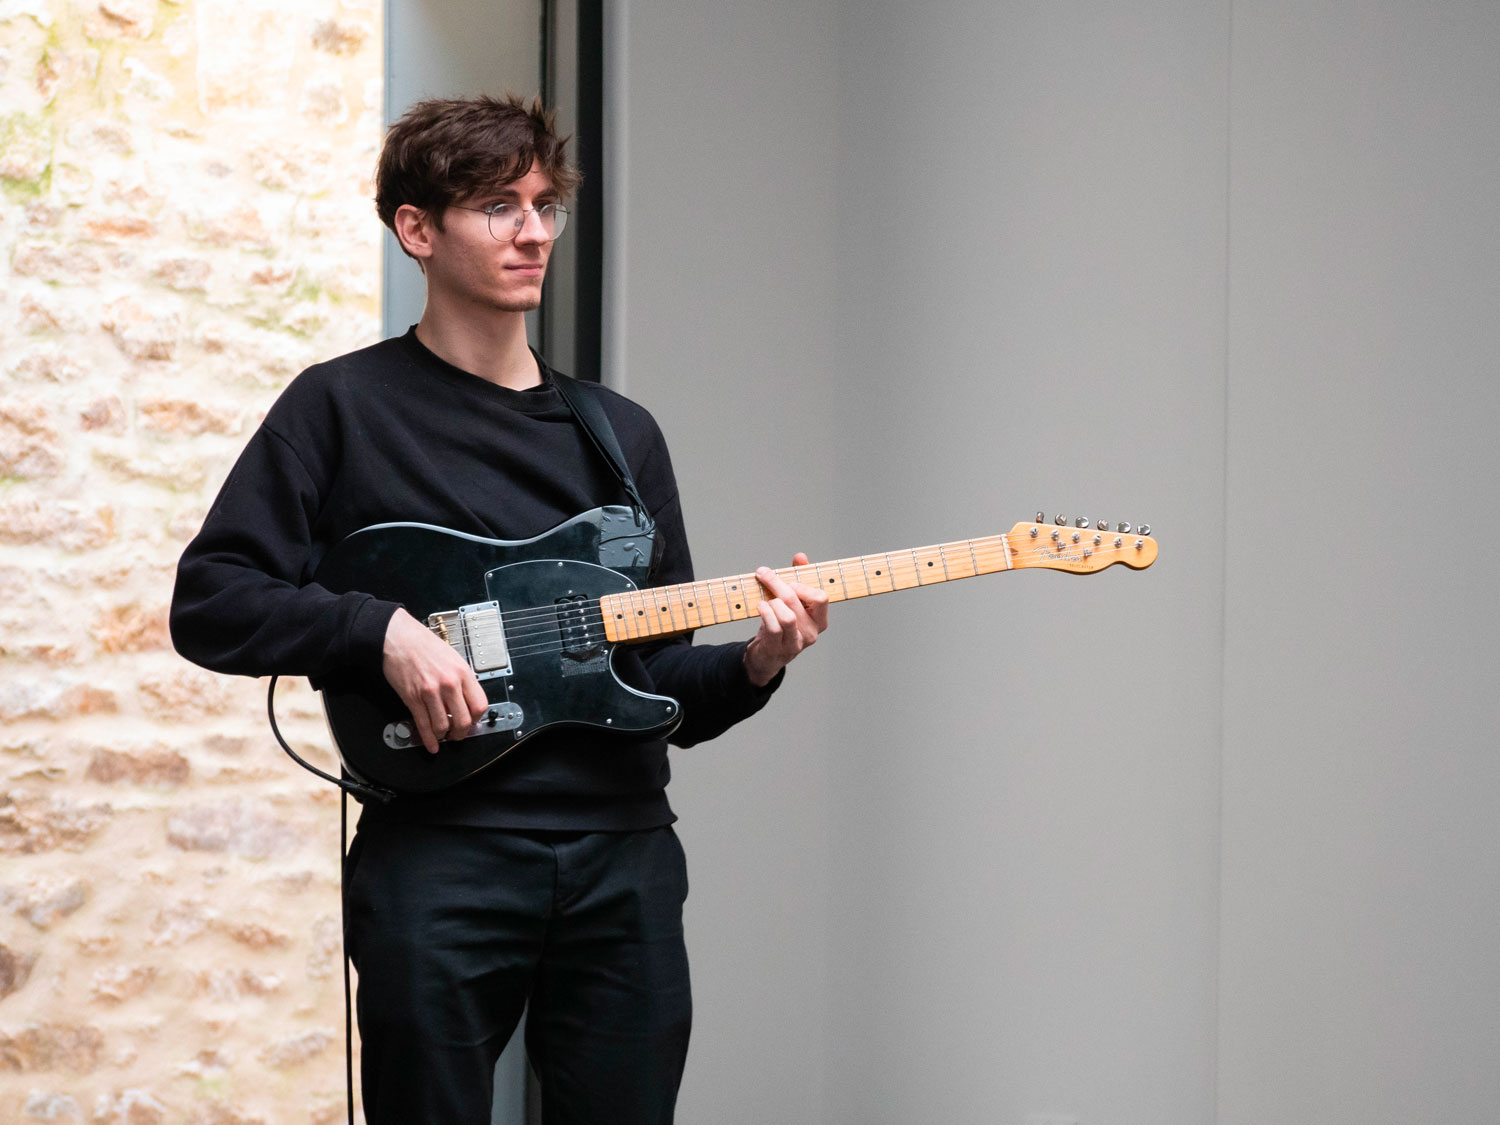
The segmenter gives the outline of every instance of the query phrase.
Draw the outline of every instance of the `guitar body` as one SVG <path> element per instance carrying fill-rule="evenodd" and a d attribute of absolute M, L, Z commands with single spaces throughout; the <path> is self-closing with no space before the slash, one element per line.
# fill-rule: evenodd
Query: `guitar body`
<path fill-rule="evenodd" d="M 382 677 L 335 676 L 320 684 L 325 710 L 341 760 L 349 774 L 368 784 L 407 793 L 426 793 L 446 788 L 477 772 L 543 730 L 566 725 L 648 737 L 666 734 L 680 722 L 680 706 L 668 697 L 643 693 L 619 681 L 612 667 L 613 644 L 605 637 L 597 606 L 603 596 L 634 591 L 645 578 L 652 558 L 652 535 L 626 506 L 611 506 L 584 513 L 531 540 L 490 540 L 423 524 L 383 524 L 356 531 L 332 549 L 318 567 L 314 581 L 335 593 L 358 591 L 401 603 L 417 621 L 448 614 L 453 632 L 470 636 L 476 671 L 492 707 L 467 738 L 444 743 L 431 755 L 419 743 L 405 706 Z"/>

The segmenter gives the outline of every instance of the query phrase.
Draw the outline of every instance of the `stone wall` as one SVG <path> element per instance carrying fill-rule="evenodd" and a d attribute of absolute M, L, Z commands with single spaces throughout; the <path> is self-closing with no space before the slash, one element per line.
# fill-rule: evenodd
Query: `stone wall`
<path fill-rule="evenodd" d="M 284 759 L 264 720 L 264 683 L 213 676 L 172 653 L 165 626 L 175 561 L 249 433 L 281 387 L 306 364 L 378 338 L 379 243 L 370 180 L 379 139 L 382 51 L 377 0 L 0 0 L 0 643 L 0 1121 L 217 1124 L 339 1121 L 343 1111 L 337 792 Z M 325 769 L 334 763 L 315 696 L 301 683 L 283 685 L 280 712 L 290 739 Z"/>

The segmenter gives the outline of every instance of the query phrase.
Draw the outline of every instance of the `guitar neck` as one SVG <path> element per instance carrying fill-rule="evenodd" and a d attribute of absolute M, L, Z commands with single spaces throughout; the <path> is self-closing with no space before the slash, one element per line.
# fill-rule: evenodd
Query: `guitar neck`
<path fill-rule="evenodd" d="M 1039 522 L 1019 523 L 1005 534 L 784 568 L 776 572 L 786 581 L 822 589 L 832 603 L 932 585 L 1013 569 L 1044 568 L 1079 574 L 1094 573 L 1118 562 L 1139 570 L 1154 563 L 1158 546 L 1144 527 L 1133 533 L 1125 523 L 1115 532 L 1106 531 L 1102 520 L 1098 529 L 1064 526 L 1060 516 L 1058 527 Z M 677 585 L 652 588 L 605 596 L 600 601 L 606 638 L 615 643 L 645 641 L 755 616 L 765 593 L 753 573 Z"/>
<path fill-rule="evenodd" d="M 832 603 L 1008 570 L 1013 565 L 1004 534 L 990 537 L 782 568 L 776 572 L 786 581 L 822 589 Z M 613 641 L 643 641 L 755 616 L 765 592 L 753 573 L 607 596 L 601 599 L 606 635 Z"/>

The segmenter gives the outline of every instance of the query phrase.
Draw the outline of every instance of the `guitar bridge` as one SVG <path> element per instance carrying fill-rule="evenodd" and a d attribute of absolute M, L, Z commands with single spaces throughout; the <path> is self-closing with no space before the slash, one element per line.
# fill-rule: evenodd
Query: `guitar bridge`
<path fill-rule="evenodd" d="M 510 674 L 512 670 L 498 601 L 491 601 L 463 606 L 456 610 L 431 614 L 428 619 L 428 627 L 453 648 L 474 670 L 478 679 L 483 680 Z"/>

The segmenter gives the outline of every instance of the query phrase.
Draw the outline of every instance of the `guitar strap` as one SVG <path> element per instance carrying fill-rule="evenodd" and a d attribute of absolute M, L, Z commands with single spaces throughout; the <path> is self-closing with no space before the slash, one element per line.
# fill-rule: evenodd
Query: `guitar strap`
<path fill-rule="evenodd" d="M 634 508 L 641 523 L 655 533 L 654 522 L 637 488 L 613 429 L 594 391 L 586 388 L 581 382 L 546 367 L 547 374 L 573 413 L 580 426 L 622 485 Z"/>

